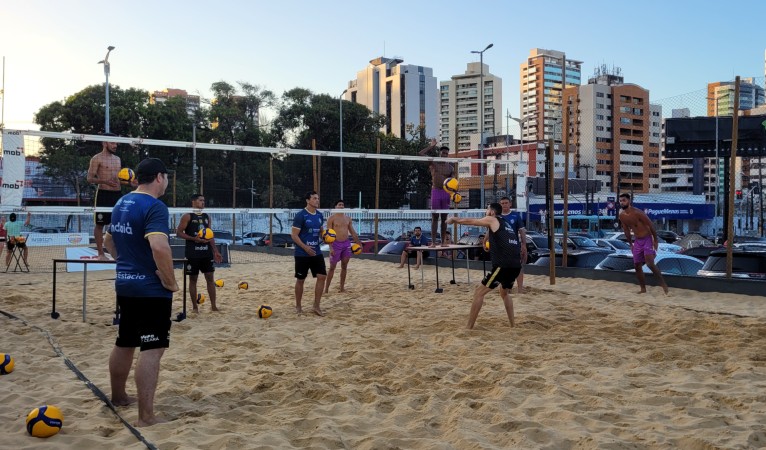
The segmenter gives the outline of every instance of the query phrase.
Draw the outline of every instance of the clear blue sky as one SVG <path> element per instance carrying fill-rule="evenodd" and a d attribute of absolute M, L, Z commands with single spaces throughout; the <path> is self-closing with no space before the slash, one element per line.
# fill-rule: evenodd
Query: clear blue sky
<path fill-rule="evenodd" d="M 87 86 L 104 82 L 103 67 L 96 62 L 103 59 L 108 45 L 116 46 L 111 56 L 111 82 L 123 88 L 136 87 L 151 91 L 174 87 L 208 96 L 211 83 L 246 81 L 274 91 L 278 95 L 293 87 L 305 87 L 316 93 L 340 94 L 348 81 L 372 59 L 379 56 L 400 56 L 406 63 L 432 67 L 439 82 L 464 71 L 466 64 L 479 58 L 469 52 L 495 44 L 484 56 L 491 72 L 503 78 L 503 109 L 519 117 L 519 67 L 533 47 L 564 51 L 569 58 L 584 61 L 582 78 L 586 79 L 599 64 L 620 66 L 627 82 L 638 84 L 650 90 L 652 101 L 703 89 L 709 81 L 732 80 L 735 76 L 763 78 L 766 41 L 761 25 L 766 14 L 766 2 L 755 0 L 725 3 L 699 0 L 583 1 L 491 1 L 479 2 L 389 0 L 385 2 L 347 1 L 188 1 L 0 0 L 0 56 L 6 56 L 5 94 L 5 121 L 8 128 L 32 129 L 33 114 L 46 103 L 61 100 Z"/>

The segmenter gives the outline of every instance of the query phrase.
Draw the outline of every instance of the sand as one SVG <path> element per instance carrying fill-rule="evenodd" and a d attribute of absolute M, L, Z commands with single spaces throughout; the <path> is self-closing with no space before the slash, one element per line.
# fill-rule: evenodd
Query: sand
<path fill-rule="evenodd" d="M 338 275 L 323 303 L 327 317 L 294 314 L 292 257 L 273 257 L 273 262 L 235 265 L 216 273 L 227 285 L 218 291 L 221 313 L 210 313 L 209 304 L 171 328 L 171 346 L 163 358 L 156 400 L 156 412 L 170 422 L 138 430 L 146 440 L 160 449 L 283 448 L 424 449 L 591 448 L 665 449 L 766 448 L 766 311 L 763 297 L 675 290 L 666 298 L 656 286 L 639 299 L 635 284 L 561 278 L 552 287 L 544 276 L 526 276 L 527 293 L 513 296 L 518 327 L 510 328 L 498 294 L 490 293 L 473 331 L 465 330 L 472 292 L 482 272 L 472 271 L 470 285 L 465 282 L 465 269 L 458 272 L 458 285 L 444 285 L 444 294 L 435 294 L 433 266 L 424 267 L 425 285 L 416 274 L 416 290 L 407 289 L 407 272 L 386 261 L 352 260 L 346 293 L 337 293 Z M 0 377 L 0 434 L 3 448 L 64 448 L 137 449 L 146 447 L 64 362 L 50 342 L 90 381 L 108 395 L 107 361 L 117 332 L 111 325 L 114 304 L 113 271 L 90 274 L 87 323 L 82 322 L 81 274 L 59 274 L 58 321 L 50 318 L 51 274 L 0 274 L 0 309 L 23 320 L 0 316 L 0 351 L 15 356 L 16 371 Z M 45 441 L 26 435 L 23 421 L 29 411 L 40 404 L 55 404 L 65 413 L 63 431 Z M 257 319 L 256 309 L 262 302 L 272 305 L 275 314 L 267 320 Z M 137 409 L 133 406 L 117 409 L 127 423 L 136 421 Z M 308 280 L 304 308 L 310 306 L 314 282 Z M 248 292 L 235 289 L 239 280 L 251 283 Z M 180 298 L 175 299 L 174 315 L 181 310 Z M 131 375 L 128 393 L 136 394 Z"/>

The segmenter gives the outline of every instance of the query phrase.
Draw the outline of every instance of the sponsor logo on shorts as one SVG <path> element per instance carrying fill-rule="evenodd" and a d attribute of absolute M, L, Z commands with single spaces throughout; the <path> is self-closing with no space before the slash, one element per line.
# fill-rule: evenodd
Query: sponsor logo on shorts
<path fill-rule="evenodd" d="M 160 340 L 158 337 L 152 334 L 148 334 L 150 335 L 141 335 L 140 338 L 142 343 L 157 342 Z"/>
<path fill-rule="evenodd" d="M 142 280 L 146 279 L 146 275 L 135 273 L 117 272 L 116 277 L 116 279 L 121 280 Z"/>

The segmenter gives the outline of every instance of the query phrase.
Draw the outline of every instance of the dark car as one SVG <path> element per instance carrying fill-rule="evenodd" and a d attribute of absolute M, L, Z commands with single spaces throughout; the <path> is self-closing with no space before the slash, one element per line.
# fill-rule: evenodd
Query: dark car
<path fill-rule="evenodd" d="M 693 247 L 682 250 L 681 253 L 682 254 L 696 258 L 703 262 L 707 260 L 711 252 L 718 250 L 725 249 L 725 247 L 721 246 L 696 246 L 698 247 Z"/>
<path fill-rule="evenodd" d="M 616 239 L 595 239 L 596 244 L 600 247 L 609 250 L 617 251 L 622 250 L 631 250 L 630 246 L 627 242 Z"/>
<path fill-rule="evenodd" d="M 602 251 L 602 249 L 583 249 L 579 250 L 572 250 L 567 252 L 567 267 L 580 268 L 594 268 L 608 256 L 609 252 Z M 550 255 L 546 255 L 538 258 L 534 263 L 534 265 L 543 266 L 549 266 L 550 262 Z M 556 261 L 555 266 L 562 266 L 563 254 L 557 252 L 555 256 Z"/>
<path fill-rule="evenodd" d="M 596 250 L 609 253 L 613 250 L 607 249 L 602 247 L 598 245 L 599 244 L 590 238 L 577 235 L 569 235 L 567 247 L 570 249 L 587 249 Z M 557 243 L 561 244 L 563 239 L 563 235 L 556 235 L 556 239 Z"/>
<path fill-rule="evenodd" d="M 531 236 L 527 235 L 526 243 L 528 252 L 527 264 L 532 264 L 538 259 L 543 256 L 548 256 L 550 252 L 548 245 L 548 237 L 543 235 L 537 236 Z M 558 243 L 554 242 L 554 248 L 556 253 L 563 252 L 562 248 Z"/>
<path fill-rule="evenodd" d="M 284 247 L 293 247 L 294 243 L 290 234 L 284 233 L 274 233 L 271 238 L 267 233 L 261 240 L 256 241 L 257 245 L 261 246 Z"/>
<path fill-rule="evenodd" d="M 678 235 L 674 232 L 666 230 L 657 230 L 656 232 L 658 237 L 668 243 L 674 243 L 680 239 Z"/>
<path fill-rule="evenodd" d="M 734 248 L 732 252 L 733 256 L 732 269 L 732 277 L 737 278 L 745 278 L 761 280 L 766 280 L 766 251 L 762 250 L 751 250 L 738 248 Z M 708 277 L 725 277 L 727 269 L 727 250 L 717 250 L 710 253 L 703 267 L 699 270 L 698 275 Z"/>

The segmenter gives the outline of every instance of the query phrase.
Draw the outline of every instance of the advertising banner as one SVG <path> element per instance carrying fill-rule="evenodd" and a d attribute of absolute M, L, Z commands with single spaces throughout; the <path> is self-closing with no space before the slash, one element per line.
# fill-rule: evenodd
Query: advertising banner
<path fill-rule="evenodd" d="M 65 249 L 66 259 L 79 260 L 98 260 L 98 255 L 95 249 L 87 247 L 73 247 Z M 88 271 L 105 270 L 115 271 L 115 264 L 93 264 L 88 266 Z M 84 271 L 85 264 L 71 263 L 67 263 L 67 272 L 80 272 Z"/>
<path fill-rule="evenodd" d="M 2 155 L 3 175 L 0 181 L 0 206 L 21 206 L 25 182 L 25 160 L 23 136 L 18 131 L 12 130 L 4 130 L 2 137 L 2 145 L 3 153 Z"/>

